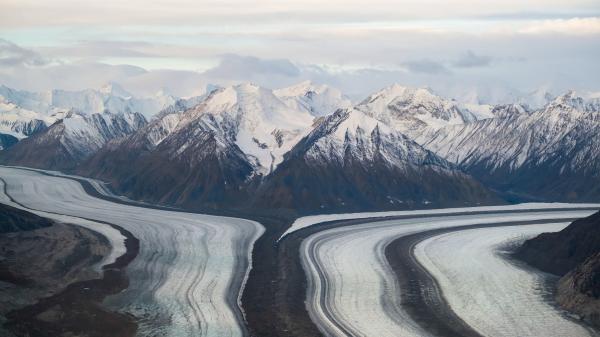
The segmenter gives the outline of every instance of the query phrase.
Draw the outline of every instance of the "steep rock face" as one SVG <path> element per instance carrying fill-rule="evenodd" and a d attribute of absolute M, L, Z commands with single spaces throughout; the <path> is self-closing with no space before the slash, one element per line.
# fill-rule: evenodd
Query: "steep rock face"
<path fill-rule="evenodd" d="M 496 112 L 499 117 L 467 124 L 442 128 L 431 135 L 427 141 L 421 142 L 425 147 L 459 166 L 485 183 L 497 189 L 515 195 L 518 200 L 527 199 L 573 201 L 598 200 L 600 196 L 600 163 L 597 159 L 600 155 L 600 104 L 598 100 L 585 100 L 571 92 L 565 95 L 560 96 L 540 110 L 530 112 L 522 106 L 512 105 L 498 107 Z"/>
<path fill-rule="evenodd" d="M 563 276 L 578 265 L 582 263 L 589 257 L 600 252 L 600 211 L 589 217 L 577 220 L 566 228 L 559 232 L 553 233 L 544 233 L 533 239 L 526 241 L 517 253 L 520 258 L 532 265 L 544 271 Z"/>
<path fill-rule="evenodd" d="M 597 327 L 600 327 L 600 252 L 591 256 L 562 278 L 560 280 L 558 284 L 557 300 L 562 307 L 577 314 L 584 320 Z"/>
<path fill-rule="evenodd" d="M 0 134 L 0 150 L 3 150 L 8 148 L 14 145 L 18 142 L 18 138 L 15 137 L 11 135 L 4 134 Z"/>
<path fill-rule="evenodd" d="M 556 233 L 544 233 L 535 238 L 526 241 L 516 252 L 516 256 L 533 266 L 544 271 L 563 276 L 558 283 L 557 300 L 561 306 L 579 315 L 585 320 L 600 328 L 600 211 L 586 218 L 577 220 L 561 231 Z"/>
<path fill-rule="evenodd" d="M 21 141 L 7 150 L 0 152 L 0 161 L 5 164 L 28 166 L 40 168 L 66 170 L 75 168 L 79 163 L 93 154 L 109 141 L 113 139 L 126 136 L 146 124 L 146 120 L 141 114 L 133 113 L 116 114 L 108 113 L 85 115 L 74 112 L 69 112 L 61 119 L 43 131 L 37 133 Z"/>
<path fill-rule="evenodd" d="M 474 204 L 495 201 L 491 193 L 471 178 L 454 169 L 451 164 L 423 148 L 398 131 L 356 109 L 340 109 L 332 115 L 321 120 L 312 132 L 294 147 L 274 173 L 267 177 L 257 192 L 256 204 L 295 209 L 306 212 L 342 210 L 388 209 Z"/>

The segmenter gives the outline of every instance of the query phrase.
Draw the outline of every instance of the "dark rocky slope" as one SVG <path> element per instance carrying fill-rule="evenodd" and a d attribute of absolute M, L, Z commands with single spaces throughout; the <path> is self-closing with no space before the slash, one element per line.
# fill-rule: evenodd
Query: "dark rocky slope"
<path fill-rule="evenodd" d="M 0 233 L 5 233 L 31 230 L 51 226 L 52 222 L 45 218 L 40 217 L 36 215 L 4 204 L 0 204 Z"/>
<path fill-rule="evenodd" d="M 17 143 L 18 143 L 18 139 L 15 137 L 11 135 L 5 134 L 0 134 L 0 150 L 4 150 L 9 148 Z"/>
<path fill-rule="evenodd" d="M 111 144 L 90 159 L 79 169 L 79 173 L 96 177 L 110 183 L 113 189 L 126 194 L 134 199 L 186 207 L 193 209 L 210 208 L 217 209 L 226 206 L 239 205 L 248 199 L 245 187 L 253 169 L 240 155 L 239 151 L 217 151 L 217 141 L 212 134 L 205 134 L 202 140 L 197 139 L 197 148 L 189 148 L 178 156 L 173 156 L 168 143 L 163 143 L 151 151 L 130 143 L 131 138 L 119 143 Z"/>
<path fill-rule="evenodd" d="M 537 268 L 550 273 L 562 276 L 569 272 L 582 263 L 588 258 L 600 251 L 600 211 L 589 217 L 577 220 L 561 231 L 554 233 L 544 233 L 533 239 L 527 240 L 518 251 L 517 254 L 521 259 Z"/>
<path fill-rule="evenodd" d="M 24 336 L 39 337 L 62 336 L 80 336 L 99 337 L 108 336 L 129 337 L 136 334 L 136 322 L 131 316 L 109 311 L 100 304 L 106 296 L 119 292 L 128 286 L 128 280 L 123 269 L 138 254 L 139 242 L 128 233 L 123 231 L 127 252 L 110 265 L 105 266 L 100 274 L 95 265 L 112 251 L 108 240 L 100 234 L 80 226 L 58 223 L 17 208 L 0 203 L 0 336 Z"/>
<path fill-rule="evenodd" d="M 579 315 L 585 320 L 600 328 L 600 211 L 589 217 L 577 220 L 561 231 L 556 233 L 544 233 L 535 238 L 526 241 L 516 252 L 517 257 L 537 268 L 563 277 L 558 282 L 557 300 L 561 306 Z"/>
<path fill-rule="evenodd" d="M 587 259 L 581 264 L 571 271 L 560 280 L 558 284 L 558 292 L 557 299 L 560 304 L 565 308 L 580 315 L 585 320 L 589 322 L 596 327 L 600 327 L 600 253 L 596 253 Z"/>
<path fill-rule="evenodd" d="M 137 113 L 113 114 L 108 112 L 88 115 L 72 112 L 46 129 L 38 132 L 14 145 L 6 150 L 0 152 L 0 163 L 14 165 L 56 170 L 72 170 L 82 162 L 97 151 L 109 141 L 116 138 L 123 137 L 132 133 L 147 123 L 142 115 Z"/>

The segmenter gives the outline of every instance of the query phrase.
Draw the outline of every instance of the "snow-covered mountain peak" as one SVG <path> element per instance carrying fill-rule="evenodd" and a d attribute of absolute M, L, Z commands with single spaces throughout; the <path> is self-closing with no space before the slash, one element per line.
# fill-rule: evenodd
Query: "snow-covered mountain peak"
<path fill-rule="evenodd" d="M 56 121 L 56 117 L 52 116 L 47 116 L 21 107 L 5 98 L 4 96 L 0 96 L 0 133 L 10 135 L 19 139 L 24 138 L 42 129 Z"/>
<path fill-rule="evenodd" d="M 340 90 L 323 84 L 315 84 L 310 81 L 305 81 L 292 86 L 275 90 L 273 93 L 294 109 L 303 109 L 309 111 L 312 116 L 319 117 L 328 115 L 340 108 L 349 108 L 352 104 L 349 98 L 345 97 Z"/>
<path fill-rule="evenodd" d="M 89 89 L 78 91 L 61 90 L 57 89 L 45 92 L 31 92 L 12 89 L 5 86 L 0 86 L 0 96 L 4 97 L 4 100 L 13 103 L 22 108 L 44 115 L 49 116 L 72 109 L 87 114 L 101 113 L 108 111 L 115 113 L 123 113 L 138 112 L 142 114 L 148 119 L 163 109 L 175 103 L 176 98 L 165 93 L 150 97 L 135 97 L 115 83 L 110 83 L 97 90 Z"/>
<path fill-rule="evenodd" d="M 372 104 L 387 105 L 397 100 L 408 101 L 417 103 L 420 102 L 443 101 L 444 99 L 434 93 L 430 88 L 424 87 L 414 88 L 405 86 L 398 84 L 394 84 L 384 88 L 372 94 L 360 103 L 359 105 L 367 105 Z"/>
<path fill-rule="evenodd" d="M 401 169 L 413 165 L 426 165 L 434 163 L 445 167 L 446 163 L 429 152 L 400 132 L 358 109 L 352 108 L 348 109 L 340 109 L 331 115 L 324 118 L 320 122 L 304 141 L 298 151 L 302 151 L 312 165 L 321 165 L 321 163 L 344 163 L 353 162 L 362 165 L 371 165 L 376 162 L 387 166 Z"/>
<path fill-rule="evenodd" d="M 538 112 L 550 121 L 567 120 L 571 120 L 579 118 L 583 116 L 595 118 L 600 111 L 600 100 L 596 99 L 585 99 L 572 90 L 562 95 L 558 96 Z"/>
<path fill-rule="evenodd" d="M 449 125 L 462 124 L 477 120 L 477 116 L 465 108 L 461 108 L 455 101 L 445 99 L 436 95 L 430 90 L 426 88 L 409 88 L 397 84 L 383 89 L 369 97 L 356 106 L 357 109 L 376 119 L 380 120 L 401 132 L 415 138 L 424 132 L 428 132 Z"/>
<path fill-rule="evenodd" d="M 565 93 L 556 97 L 556 98 L 549 102 L 547 108 L 558 107 L 560 106 L 565 107 L 569 107 L 575 109 L 584 109 L 586 101 L 573 90 L 570 90 Z"/>
<path fill-rule="evenodd" d="M 497 105 L 492 108 L 491 113 L 494 118 L 506 118 L 519 115 L 525 115 L 530 113 L 528 106 L 523 104 L 518 104 L 503 104 Z"/>
<path fill-rule="evenodd" d="M 291 86 L 275 90 L 275 94 L 280 97 L 294 97 L 310 95 L 312 93 L 320 94 L 329 90 L 334 91 L 340 91 L 338 90 L 323 84 L 316 84 L 309 80 L 307 80 Z"/>
<path fill-rule="evenodd" d="M 371 134 L 376 128 L 379 133 L 388 133 L 392 132 L 390 127 L 360 111 L 356 109 L 339 109 L 335 114 L 339 115 L 340 123 L 336 128 L 334 134 L 339 140 L 343 140 L 349 137 L 353 137 L 365 133 Z"/>
<path fill-rule="evenodd" d="M 174 153 L 196 146 L 195 142 L 210 136 L 220 148 L 219 151 L 232 151 L 236 147 L 240 149 L 257 172 L 263 174 L 271 172 L 283 159 L 283 155 L 310 131 L 314 118 L 308 111 L 291 107 L 274 95 L 273 91 L 250 83 L 246 83 L 214 90 L 192 108 L 175 114 L 163 114 L 146 128 L 149 134 L 147 138 L 154 147 L 166 142 L 167 146 L 173 146 Z M 190 133 L 196 134 L 190 139 Z"/>
<path fill-rule="evenodd" d="M 252 84 L 247 83 L 228 87 L 215 91 L 208 96 L 207 99 L 198 106 L 198 110 L 204 113 L 209 113 L 215 115 L 220 115 L 227 114 L 233 119 L 253 130 L 262 127 L 272 127 L 284 129 L 303 128 L 312 123 L 313 117 L 306 111 L 293 109 L 287 105 L 274 94 L 271 90 Z"/>

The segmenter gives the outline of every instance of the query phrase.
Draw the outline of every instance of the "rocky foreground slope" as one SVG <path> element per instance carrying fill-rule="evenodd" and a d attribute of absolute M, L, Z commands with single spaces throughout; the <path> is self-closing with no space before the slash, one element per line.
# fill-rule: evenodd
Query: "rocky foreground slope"
<path fill-rule="evenodd" d="M 11 206 L 0 204 L 0 335 L 9 337 L 18 336 L 52 336 L 65 335 L 108 336 L 132 336 L 135 331 L 135 324 L 131 317 L 107 311 L 98 305 L 100 292 L 97 286 L 102 275 L 97 271 L 97 263 L 110 254 L 111 246 L 104 236 L 80 226 L 59 223 Z"/>
<path fill-rule="evenodd" d="M 577 314 L 583 319 L 600 328 L 600 211 L 591 216 L 576 221 L 560 232 L 552 233 L 544 233 L 533 239 L 526 241 L 515 254 L 521 259 L 541 270 L 558 275 L 562 277 L 558 282 L 557 300 L 561 306 Z"/>

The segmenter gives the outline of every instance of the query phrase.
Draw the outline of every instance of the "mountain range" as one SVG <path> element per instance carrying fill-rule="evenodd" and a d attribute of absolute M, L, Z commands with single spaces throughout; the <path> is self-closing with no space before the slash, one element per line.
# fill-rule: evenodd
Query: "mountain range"
<path fill-rule="evenodd" d="M 441 97 L 428 88 L 412 88 L 394 85 L 374 93 L 355 104 L 338 90 L 325 85 L 303 82 L 291 87 L 273 90 L 248 83 L 226 87 L 211 87 L 202 97 L 178 98 L 159 93 L 155 97 L 136 98 L 114 83 L 97 90 L 70 92 L 56 90 L 49 93 L 31 93 L 0 87 L 0 157 L 1 163 L 70 171 L 108 181 L 116 191 L 137 199 L 192 208 L 242 208 L 293 209 L 301 213 L 327 212 L 343 210 L 398 209 L 472 205 L 529 200 L 560 201 L 599 201 L 600 195 L 600 168 L 596 159 L 600 151 L 600 99 L 580 97 L 572 91 L 557 97 L 544 97 L 545 103 L 538 107 L 517 100 L 497 105 L 467 103 Z"/>

